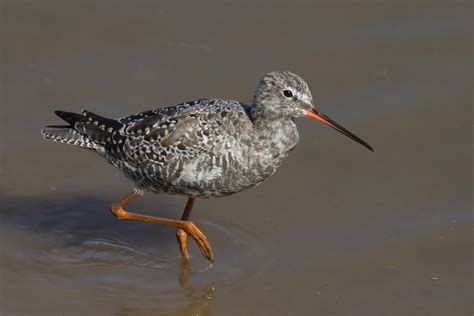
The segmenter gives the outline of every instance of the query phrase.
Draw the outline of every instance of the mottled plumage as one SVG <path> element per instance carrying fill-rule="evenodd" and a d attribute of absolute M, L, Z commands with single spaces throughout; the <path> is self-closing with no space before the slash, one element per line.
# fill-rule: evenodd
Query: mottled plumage
<path fill-rule="evenodd" d="M 65 126 L 52 126 L 41 130 L 45 138 L 92 149 L 108 160 L 112 164 L 122 170 L 126 176 L 134 181 L 138 188 L 158 193 L 181 194 L 189 196 L 207 198 L 228 195 L 259 184 L 275 172 L 278 167 L 298 141 L 298 134 L 293 118 L 304 114 L 297 100 L 311 106 L 311 96 L 307 84 L 299 77 L 288 72 L 273 72 L 262 78 L 255 94 L 253 106 L 234 101 L 214 99 L 202 99 L 167 107 L 160 108 L 117 119 L 108 119 L 85 110 L 80 114 L 56 111 L 56 114 L 71 125 Z M 294 108 L 288 105 L 280 89 L 293 89 L 295 93 L 292 103 L 298 103 Z"/>
<path fill-rule="evenodd" d="M 294 120 L 299 117 L 308 116 L 334 128 L 372 150 L 368 144 L 314 108 L 311 93 L 305 81 L 295 74 L 288 72 L 272 72 L 262 77 L 255 92 L 252 105 L 248 105 L 235 101 L 215 99 L 202 99 L 167 107 L 160 108 L 117 119 L 109 119 L 85 110 L 81 114 L 59 111 L 54 112 L 69 125 L 49 126 L 41 131 L 44 138 L 86 148 L 95 151 L 133 180 L 139 190 L 148 190 L 157 193 L 179 194 L 189 196 L 188 202 L 180 220 L 164 219 L 126 211 L 123 207 L 137 197 L 139 193 L 131 193 L 111 207 L 111 212 L 120 219 L 151 222 L 175 227 L 182 257 L 187 259 L 186 237 L 189 233 L 196 241 L 205 257 L 213 261 L 213 252 L 204 234 L 188 219 L 196 197 L 205 198 L 225 196 L 258 185 L 274 173 L 298 142 L 299 136 Z"/>

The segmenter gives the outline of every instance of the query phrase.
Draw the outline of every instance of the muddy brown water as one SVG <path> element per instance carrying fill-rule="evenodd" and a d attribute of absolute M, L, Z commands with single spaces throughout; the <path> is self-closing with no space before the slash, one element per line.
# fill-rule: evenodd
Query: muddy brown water
<path fill-rule="evenodd" d="M 0 1 L 2 28 L 0 158 L 0 315 L 471 315 L 473 311 L 472 123 L 472 3 L 468 1 L 368 1 L 266 2 L 188 2 L 18 1 Z M 85 108 L 113 117 L 202 97 L 219 97 L 250 101 L 256 82 L 261 75 L 275 69 L 289 69 L 301 75 L 311 86 L 315 100 L 325 112 L 372 144 L 375 154 L 314 121 L 299 119 L 301 141 L 282 168 L 263 185 L 230 197 L 197 201 L 192 218 L 209 237 L 217 256 L 214 266 L 204 260 L 191 240 L 191 267 L 181 267 L 173 229 L 141 223 L 120 222 L 107 212 L 110 204 L 133 187 L 119 172 L 93 153 L 41 140 L 41 126 L 60 122 L 51 112 L 56 109 L 75 111 Z M 185 197 L 148 194 L 130 207 L 152 214 L 177 218 L 185 204 Z"/>

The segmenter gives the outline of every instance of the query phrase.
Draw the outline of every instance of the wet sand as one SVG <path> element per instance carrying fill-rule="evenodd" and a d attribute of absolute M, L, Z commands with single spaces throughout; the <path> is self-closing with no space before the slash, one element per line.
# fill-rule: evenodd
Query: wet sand
<path fill-rule="evenodd" d="M 0 26 L 2 30 L 0 140 L 0 315 L 456 315 L 473 315 L 472 119 L 472 5 L 469 1 L 439 2 L 322 2 L 306 3 L 180 4 L 153 2 L 106 4 L 92 1 L 63 4 L 57 1 L 2 1 Z M 182 268 L 173 229 L 141 223 L 120 222 L 108 213 L 109 205 L 134 187 L 121 174 L 95 154 L 69 146 L 43 141 L 38 131 L 45 125 L 60 122 L 51 111 L 58 109 L 77 111 L 83 108 L 114 117 L 201 97 L 230 98 L 249 102 L 259 76 L 275 69 L 289 69 L 307 79 L 319 108 L 375 146 L 374 154 L 323 125 L 304 119 L 299 120 L 300 142 L 281 169 L 263 185 L 230 197 L 197 201 L 192 218 L 211 240 L 217 258 L 214 266 L 205 261 L 191 240 L 191 267 Z M 151 214 L 178 218 L 185 203 L 185 197 L 148 194 L 130 207 Z"/>

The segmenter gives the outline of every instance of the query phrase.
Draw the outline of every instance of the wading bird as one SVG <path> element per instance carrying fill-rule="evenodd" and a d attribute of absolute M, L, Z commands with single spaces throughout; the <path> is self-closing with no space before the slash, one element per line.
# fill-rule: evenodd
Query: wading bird
<path fill-rule="evenodd" d="M 226 196 L 260 184 L 274 173 L 298 142 L 299 138 L 295 118 L 306 116 L 326 124 L 373 151 L 370 145 L 325 115 L 316 108 L 308 85 L 302 78 L 290 72 L 274 71 L 263 76 L 257 86 L 251 106 L 237 101 L 214 99 L 203 99 L 155 109 L 117 119 L 106 118 L 85 110 L 80 114 L 61 111 L 54 112 L 68 124 L 48 126 L 41 131 L 45 139 L 69 144 L 95 151 L 120 170 L 136 184 L 135 190 L 111 206 L 111 211 L 118 219 L 148 222 L 175 227 L 182 258 L 188 259 L 186 240 L 188 234 L 192 236 L 207 259 L 214 261 L 213 251 L 206 237 L 189 219 L 195 198 L 212 198 Z M 144 191 L 183 195 L 189 198 L 180 220 L 156 217 L 127 211 L 123 206 L 142 195 Z"/>

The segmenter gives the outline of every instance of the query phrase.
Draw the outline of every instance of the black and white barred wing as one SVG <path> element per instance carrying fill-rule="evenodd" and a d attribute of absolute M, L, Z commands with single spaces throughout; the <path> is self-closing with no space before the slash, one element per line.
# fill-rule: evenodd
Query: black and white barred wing
<path fill-rule="evenodd" d="M 121 134 L 128 139 L 129 152 L 136 154 L 146 154 L 146 159 L 156 160 L 159 157 L 168 156 L 171 154 L 181 157 L 193 157 L 200 154 L 210 153 L 214 152 L 215 147 L 226 141 L 227 133 L 222 132 L 225 127 L 223 119 L 220 115 L 204 109 L 191 107 L 183 109 L 173 115 L 163 115 L 157 114 L 140 120 L 126 126 Z"/>
<path fill-rule="evenodd" d="M 208 175 L 219 176 L 215 171 L 215 167 L 232 148 L 233 144 L 238 143 L 236 138 L 224 130 L 229 127 L 226 121 L 226 116 L 222 116 L 220 112 L 206 108 L 199 108 L 191 107 L 182 109 L 173 115 L 154 115 L 136 121 L 123 128 L 118 137 L 124 138 L 121 149 L 112 152 L 120 168 L 130 170 L 142 179 L 146 178 L 156 188 L 166 185 L 174 185 L 181 187 L 198 186 L 210 179 Z"/>

